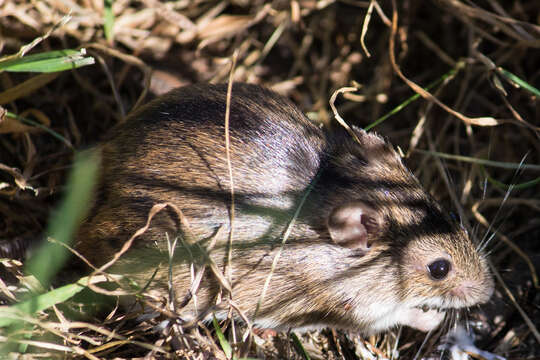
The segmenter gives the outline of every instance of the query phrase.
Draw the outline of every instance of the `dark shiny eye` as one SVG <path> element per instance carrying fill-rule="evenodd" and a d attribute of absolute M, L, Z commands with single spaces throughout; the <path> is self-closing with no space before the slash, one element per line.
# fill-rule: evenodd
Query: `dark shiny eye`
<path fill-rule="evenodd" d="M 438 259 L 428 265 L 429 272 L 432 278 L 436 280 L 441 280 L 445 278 L 448 274 L 451 268 L 451 264 L 448 260 L 444 259 Z"/>

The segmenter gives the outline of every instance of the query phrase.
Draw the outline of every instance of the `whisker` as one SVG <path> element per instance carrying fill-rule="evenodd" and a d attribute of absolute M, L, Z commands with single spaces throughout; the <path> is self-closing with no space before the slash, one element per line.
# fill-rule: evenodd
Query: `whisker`
<path fill-rule="evenodd" d="M 485 249 L 487 246 L 495 236 L 497 232 L 495 231 L 493 231 L 489 237 L 485 237 L 485 240 L 484 240 L 480 242 L 480 246 L 477 249 L 477 251 L 481 252 L 485 251 Z M 487 236 L 487 231 L 486 234 Z"/>
<path fill-rule="evenodd" d="M 489 243 L 493 238 L 493 237 L 498 231 L 509 217 L 510 213 L 509 211 L 504 214 L 506 214 L 503 221 L 501 221 L 496 230 L 493 230 L 493 225 L 500 220 L 499 217 L 501 213 L 503 208 L 510 196 L 517 182 L 517 179 L 521 173 L 523 168 L 523 165 L 528 155 L 528 151 L 522 158 L 517 169 L 515 171 L 510 184 L 496 213 L 489 225 L 486 231 L 484 236 L 480 242 L 478 248 L 483 250 Z M 484 189 L 483 200 L 485 199 L 487 176 L 486 176 L 484 185 Z M 491 236 L 487 235 L 493 232 Z"/>
<path fill-rule="evenodd" d="M 458 325 L 459 319 L 459 314 L 456 309 L 451 309 L 452 316 L 451 321 L 452 319 L 452 327 L 451 325 L 452 331 L 456 331 L 455 330 Z"/>
<path fill-rule="evenodd" d="M 448 331 L 449 331 L 453 330 L 456 326 L 456 313 L 455 309 L 450 309 L 450 315 L 448 319 Z"/>
<path fill-rule="evenodd" d="M 442 168 L 445 173 L 447 180 L 448 178 L 448 183 L 452 189 L 456 189 L 457 188 L 454 180 L 444 161 L 441 159 Z M 463 211 L 458 208 L 457 209 L 457 214 L 459 218 L 459 223 L 461 228 L 464 228 L 464 224 L 463 219 L 464 215 Z"/>
<path fill-rule="evenodd" d="M 464 324 L 467 331 L 468 332 L 470 332 L 471 331 L 470 326 L 470 321 L 469 319 L 470 309 L 468 308 L 467 307 L 463 313 L 464 317 Z"/>
<path fill-rule="evenodd" d="M 484 179 L 484 181 L 482 195 L 482 200 L 485 200 L 487 195 L 486 196 L 487 192 L 487 185 L 488 181 L 486 176 Z"/>
<path fill-rule="evenodd" d="M 432 333 L 432 330 L 429 330 L 431 331 L 427 332 L 425 337 L 416 354 L 413 360 L 417 360 L 419 358 L 420 354 L 423 349 L 423 348 L 427 342 L 427 341 L 430 337 Z"/>
<path fill-rule="evenodd" d="M 399 341 L 402 331 L 403 326 L 399 326 L 398 333 L 397 333 L 395 342 L 391 355 L 391 360 L 394 360 L 394 355 L 398 353 L 397 352 Z"/>

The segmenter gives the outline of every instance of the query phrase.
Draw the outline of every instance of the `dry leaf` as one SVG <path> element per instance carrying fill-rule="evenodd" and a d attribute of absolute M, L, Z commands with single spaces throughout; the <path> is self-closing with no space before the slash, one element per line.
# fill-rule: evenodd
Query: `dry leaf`
<path fill-rule="evenodd" d="M 7 112 L 4 108 L 0 106 L 0 134 L 15 133 L 25 133 L 38 130 L 36 128 L 23 124 L 16 119 L 7 116 Z"/>
<path fill-rule="evenodd" d="M 11 102 L 19 98 L 27 96 L 36 90 L 44 86 L 59 76 L 59 72 L 55 73 L 44 73 L 33 77 L 7 90 L 0 93 L 0 105 L 6 104 Z"/>

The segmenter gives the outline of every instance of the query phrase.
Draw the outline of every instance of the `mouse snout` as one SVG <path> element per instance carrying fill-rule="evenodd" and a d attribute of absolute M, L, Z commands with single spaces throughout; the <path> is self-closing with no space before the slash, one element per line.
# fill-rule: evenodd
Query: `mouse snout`
<path fill-rule="evenodd" d="M 456 297 L 462 301 L 464 306 L 466 307 L 487 302 L 493 294 L 494 288 L 493 283 L 490 277 L 487 277 L 487 281 L 483 280 L 464 280 L 450 291 L 450 294 L 455 297 Z"/>

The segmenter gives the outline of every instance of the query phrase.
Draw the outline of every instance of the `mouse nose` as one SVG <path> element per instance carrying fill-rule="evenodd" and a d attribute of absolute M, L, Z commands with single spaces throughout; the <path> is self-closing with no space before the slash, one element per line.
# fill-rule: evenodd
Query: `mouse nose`
<path fill-rule="evenodd" d="M 458 298 L 463 302 L 463 306 L 470 306 L 487 302 L 490 298 L 494 291 L 493 284 L 490 277 L 488 284 L 483 281 L 469 280 L 464 280 L 457 286 L 450 291 L 451 295 Z"/>

